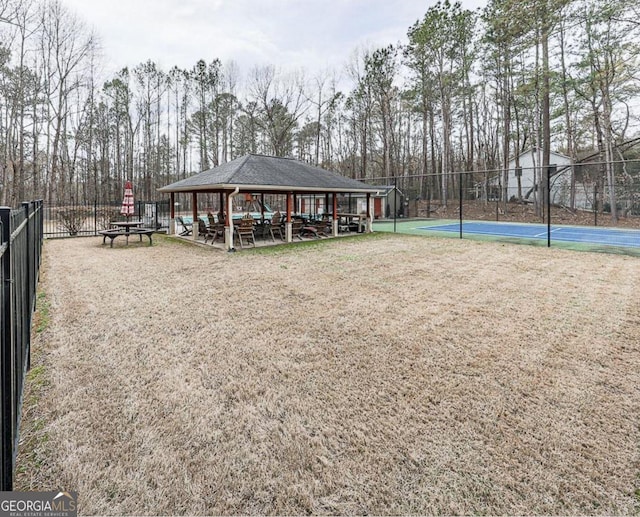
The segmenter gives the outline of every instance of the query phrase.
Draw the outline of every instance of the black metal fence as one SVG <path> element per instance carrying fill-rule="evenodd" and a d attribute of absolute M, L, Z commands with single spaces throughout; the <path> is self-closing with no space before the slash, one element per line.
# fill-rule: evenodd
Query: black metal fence
<path fill-rule="evenodd" d="M 100 230 L 108 229 L 111 221 L 123 219 L 120 213 L 121 203 L 103 205 L 99 204 L 47 205 L 43 207 L 43 225 L 45 238 L 77 236 L 96 236 Z M 135 214 L 130 217 L 142 221 L 144 227 L 151 228 L 161 231 L 167 229 L 169 224 L 169 201 L 135 201 Z"/>
<path fill-rule="evenodd" d="M 559 226 L 608 227 L 620 230 L 639 230 L 637 241 L 632 232 L 621 233 L 619 243 L 615 242 L 616 232 L 610 232 L 611 244 L 626 247 L 640 245 L 640 160 L 627 160 L 618 162 L 570 164 L 553 164 L 548 167 L 517 167 L 501 170 L 451 172 L 445 175 L 413 175 L 367 180 L 370 184 L 379 185 L 384 196 L 376 208 L 376 218 L 399 220 L 407 218 L 457 220 L 460 224 L 460 235 L 464 237 L 465 227 L 462 222 L 479 221 L 534 223 L 546 225 L 545 238 L 550 245 Z"/>
<path fill-rule="evenodd" d="M 12 491 L 15 460 L 18 446 L 20 417 L 25 376 L 30 366 L 30 343 L 32 316 L 35 309 L 37 286 L 43 238 L 43 201 L 24 202 L 21 208 L 15 209 L 0 206 L 0 332 L 1 336 L 0 349 L 0 377 L 1 393 L 0 410 L 1 416 L 0 443 L 0 491 Z"/>

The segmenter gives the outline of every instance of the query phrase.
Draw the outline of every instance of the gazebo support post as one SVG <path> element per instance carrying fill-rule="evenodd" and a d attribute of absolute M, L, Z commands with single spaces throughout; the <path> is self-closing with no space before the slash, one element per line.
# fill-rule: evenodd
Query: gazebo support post
<path fill-rule="evenodd" d="M 286 204 L 286 222 L 285 226 L 286 242 L 291 244 L 292 240 L 292 221 L 291 217 L 292 211 L 292 193 L 287 192 L 286 197 L 287 195 Z"/>
<path fill-rule="evenodd" d="M 193 191 L 192 196 L 192 237 L 194 241 L 198 240 L 199 233 L 198 214 L 197 193 Z"/>
<path fill-rule="evenodd" d="M 332 231 L 332 235 L 335 237 L 339 236 L 338 235 L 339 224 L 338 211 L 337 195 L 334 191 L 333 196 L 333 210 Z"/>
<path fill-rule="evenodd" d="M 236 188 L 233 192 L 227 194 L 227 202 L 225 222 L 225 245 L 227 250 L 234 249 L 233 242 L 234 229 L 233 220 L 233 197 L 238 194 L 240 188 Z"/>
<path fill-rule="evenodd" d="M 169 226 L 168 231 L 169 235 L 175 235 L 175 193 L 171 191 L 170 196 L 170 213 Z"/>
<path fill-rule="evenodd" d="M 370 193 L 366 193 L 366 211 L 367 215 L 366 222 L 366 231 L 367 233 L 371 233 L 373 232 L 372 225 L 372 219 L 371 206 L 371 197 Z"/>

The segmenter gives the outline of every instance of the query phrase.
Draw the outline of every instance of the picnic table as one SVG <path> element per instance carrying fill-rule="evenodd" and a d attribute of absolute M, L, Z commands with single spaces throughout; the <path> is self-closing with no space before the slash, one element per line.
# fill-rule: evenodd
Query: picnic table
<path fill-rule="evenodd" d="M 128 245 L 129 236 L 134 235 L 138 235 L 141 242 L 143 234 L 149 238 L 149 245 L 152 246 L 152 236 L 155 231 L 154 229 L 144 228 L 142 227 L 143 223 L 142 221 L 113 221 L 109 224 L 113 227 L 108 229 L 97 232 L 103 236 L 103 244 L 106 244 L 106 238 L 110 238 L 110 247 L 113 247 L 113 241 L 118 237 L 123 235 L 126 239 L 126 244 Z"/>

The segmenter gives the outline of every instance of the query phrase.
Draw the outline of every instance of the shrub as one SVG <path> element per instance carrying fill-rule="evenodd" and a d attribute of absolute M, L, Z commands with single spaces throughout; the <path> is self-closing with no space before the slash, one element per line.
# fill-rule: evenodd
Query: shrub
<path fill-rule="evenodd" d="M 97 210 L 96 215 L 96 221 L 97 227 L 101 230 L 108 229 L 110 226 L 110 222 L 116 220 L 120 213 L 118 208 L 114 207 L 105 207 Z"/>
<path fill-rule="evenodd" d="M 61 225 L 71 236 L 75 236 L 82 228 L 89 214 L 89 210 L 83 207 L 72 207 L 68 208 L 62 208 L 58 210 L 57 215 L 59 221 Z"/>

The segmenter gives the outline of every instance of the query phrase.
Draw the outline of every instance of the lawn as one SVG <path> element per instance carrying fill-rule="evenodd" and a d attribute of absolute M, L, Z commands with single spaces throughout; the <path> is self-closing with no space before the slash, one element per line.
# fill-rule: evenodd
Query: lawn
<path fill-rule="evenodd" d="M 377 234 L 370 236 L 322 241 L 314 245 L 225 253 L 157 237 L 153 244 L 102 246 L 100 237 L 46 241 L 41 287 L 48 315 L 33 344 L 35 372 L 26 397 L 17 489 L 78 491 L 80 514 L 140 515 L 177 514 L 636 514 L 640 489 L 640 258 L 464 240 Z"/>

